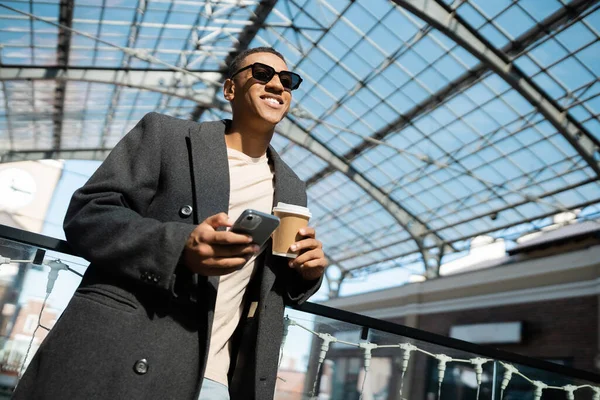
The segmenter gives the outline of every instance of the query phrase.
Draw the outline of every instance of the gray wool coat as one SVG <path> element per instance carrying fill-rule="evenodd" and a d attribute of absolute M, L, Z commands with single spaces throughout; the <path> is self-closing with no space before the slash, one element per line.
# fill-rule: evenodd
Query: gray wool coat
<path fill-rule="evenodd" d="M 64 224 L 67 241 L 90 265 L 70 303 L 39 349 L 14 393 L 14 399 L 171 399 L 192 400 L 198 397 L 204 372 L 219 278 L 194 275 L 180 263 L 180 258 L 187 238 L 197 224 L 213 214 L 229 211 L 229 171 L 224 137 L 227 120 L 199 124 L 150 112 L 120 142 L 86 184 L 74 194 Z M 321 281 L 304 281 L 295 270 L 288 268 L 286 259 L 271 255 L 270 245 L 257 260 L 257 270 L 246 292 L 246 309 L 232 340 L 232 363 L 229 375 L 232 400 L 247 399 L 265 400 L 273 398 L 279 349 L 282 338 L 284 306 L 304 301 L 319 288 Z M 279 201 L 306 206 L 305 185 L 270 147 L 267 153 L 274 169 L 274 204 Z M 258 310 L 251 317 L 247 309 L 254 302 L 258 302 Z"/>

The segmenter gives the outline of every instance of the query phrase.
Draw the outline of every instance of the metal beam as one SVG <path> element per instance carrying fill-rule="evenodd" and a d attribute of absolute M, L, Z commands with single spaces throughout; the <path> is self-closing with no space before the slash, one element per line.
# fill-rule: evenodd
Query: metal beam
<path fill-rule="evenodd" d="M 8 142 L 11 147 L 14 146 L 14 135 L 13 131 L 11 113 L 10 102 L 10 98 L 6 83 L 4 81 L 0 81 L 3 93 L 4 93 L 3 100 L 3 105 L 5 109 L 6 127 L 7 132 L 8 136 Z"/>
<path fill-rule="evenodd" d="M 245 26 L 238 38 L 238 44 L 235 50 L 229 53 L 223 62 L 227 67 L 239 53 L 247 49 L 255 37 L 259 29 L 263 27 L 268 16 L 276 4 L 278 0 L 262 0 L 257 6 L 254 12 L 255 16 L 249 20 L 253 23 Z M 202 115 L 207 108 L 199 104 L 190 115 L 190 119 L 195 121 L 199 120 Z M 227 70 L 225 70 L 218 79 L 219 83 L 223 81 L 227 78 Z"/>
<path fill-rule="evenodd" d="M 94 68 L 82 68 L 76 69 L 56 67 L 40 67 L 30 68 L 3 66 L 0 70 L 0 81 L 21 80 L 38 80 L 79 81 L 117 85 L 153 91 L 197 102 L 201 104 L 215 106 L 212 102 L 215 90 L 214 86 L 210 86 L 197 90 L 192 87 L 196 85 L 203 86 L 203 81 L 212 81 L 219 76 L 219 72 L 206 72 L 190 74 L 183 74 L 179 72 L 166 70 L 155 71 L 139 70 L 128 71 L 123 69 L 119 70 Z M 176 76 L 182 83 L 181 87 L 174 88 L 167 85 Z"/>
<path fill-rule="evenodd" d="M 213 89 L 197 93 L 191 93 L 187 90 L 179 88 L 175 89 L 161 86 L 162 78 L 172 76 L 173 72 L 116 71 L 93 69 L 66 70 L 55 68 L 46 69 L 42 68 L 33 69 L 11 68 L 2 68 L 0 72 L 0 81 L 7 80 L 48 80 L 55 79 L 96 82 L 127 86 L 160 92 L 169 95 L 193 100 L 206 109 L 213 108 L 231 112 L 229 104 L 216 101 Z M 276 132 L 289 140 L 305 148 L 321 158 L 349 177 L 372 197 L 402 225 L 416 242 L 419 247 L 424 249 L 425 240 L 429 239 L 439 247 L 444 245 L 444 241 L 413 215 L 392 199 L 362 174 L 354 169 L 325 145 L 314 138 L 290 119 L 286 118 L 277 127 Z M 0 162 L 7 162 L 19 160 L 32 160 L 48 158 L 69 158 L 102 160 L 107 156 L 109 151 L 105 149 L 78 149 L 73 150 L 59 149 L 44 150 L 10 151 L 4 154 Z M 208 73 L 207 78 L 212 78 L 215 73 Z M 453 251 L 449 246 L 446 251 Z"/>
<path fill-rule="evenodd" d="M 106 114 L 99 145 L 104 148 L 115 113 L 120 97 L 122 86 L 115 85 L 112 92 L 111 99 L 109 103 L 109 108 Z M 139 34 L 139 25 L 142 21 L 147 5 L 146 0 L 138 0 L 138 1 L 130 27 L 126 48 L 134 48 L 136 42 Z M 125 70 L 130 65 L 133 55 L 125 53 L 121 65 Z M 104 13 L 106 9 L 102 8 L 102 13 Z M 173 3 L 169 6 L 172 7 Z"/>
<path fill-rule="evenodd" d="M 69 59 L 71 40 L 71 30 L 66 28 L 72 28 L 73 20 L 74 0 L 60 0 L 59 13 L 58 41 L 57 46 L 57 62 L 60 67 L 65 67 L 69 64 Z M 53 109 L 54 107 L 53 124 L 53 147 L 56 151 L 61 148 L 64 106 L 66 94 L 66 81 L 60 80 L 56 82 Z"/>
<path fill-rule="evenodd" d="M 462 91 L 474 84 L 489 71 L 489 65 L 481 62 L 478 66 L 466 72 L 432 95 L 375 133 L 372 137 L 378 140 L 382 140 L 390 134 L 401 130 L 421 115 L 433 109 L 453 95 Z M 562 8 L 538 23 L 513 41 L 502 48 L 502 52 L 511 57 L 516 55 L 552 31 L 572 21 L 600 0 L 575 0 L 566 7 Z M 343 155 L 343 159 L 351 160 L 377 145 L 370 141 L 363 141 Z M 309 178 L 305 183 L 309 186 L 336 170 L 332 167 L 328 166 Z"/>
<path fill-rule="evenodd" d="M 297 125 L 298 124 L 287 117 L 277 125 L 276 132 L 293 142 L 305 148 L 315 155 L 327 162 L 337 170 L 343 173 L 350 179 L 359 186 L 385 209 L 394 218 L 402 225 L 416 242 L 419 247 L 425 247 L 424 243 L 429 240 L 437 246 L 444 246 L 444 240 L 403 207 L 392 199 L 388 194 L 383 191 L 358 171 L 351 166 L 338 156 L 324 144 Z M 446 250 L 452 251 L 451 247 Z"/>
<path fill-rule="evenodd" d="M 474 29 L 464 22 L 462 18 L 448 6 L 436 0 L 393 0 L 396 4 L 406 9 L 445 34 L 485 64 L 526 99 L 558 130 L 595 172 L 600 177 L 600 142 L 580 124 L 552 98 L 512 63 L 509 57 L 494 47 Z"/>
<path fill-rule="evenodd" d="M 49 159 L 67 159 L 90 160 L 104 160 L 108 155 L 112 149 L 110 148 L 82 148 L 78 149 L 42 149 L 12 150 L 0 155 L 0 163 L 8 163 L 12 162 Z"/>
<path fill-rule="evenodd" d="M 116 72 L 148 72 L 175 73 L 174 69 L 164 68 L 152 68 L 130 67 L 112 67 L 108 68 L 104 67 L 88 66 L 69 66 L 68 70 L 78 70 L 93 71 L 95 70 L 103 72 L 107 71 Z M 4 66 L 0 62 L 0 66 L 4 67 L 16 68 L 24 70 L 31 69 L 39 69 L 41 68 L 55 70 L 57 69 L 62 70 L 66 68 L 64 66 L 54 65 L 46 65 L 40 66 L 24 64 L 12 64 Z M 186 71 L 192 74 L 205 73 L 223 73 L 225 70 L 205 69 L 186 69 Z"/>

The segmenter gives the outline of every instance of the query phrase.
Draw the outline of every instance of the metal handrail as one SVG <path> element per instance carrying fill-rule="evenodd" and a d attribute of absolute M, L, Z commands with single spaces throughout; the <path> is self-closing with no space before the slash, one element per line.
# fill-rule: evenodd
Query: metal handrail
<path fill-rule="evenodd" d="M 363 329 L 363 334 L 371 329 L 425 342 L 498 360 L 530 367 L 562 375 L 567 377 L 596 383 L 600 383 L 600 375 L 592 372 L 578 369 L 497 349 L 493 347 L 476 344 L 410 327 L 311 302 L 306 302 L 291 308 L 314 315 L 355 325 Z M 54 251 L 80 257 L 69 245 L 66 241 L 34 233 L 0 224 L 0 238 L 6 239 L 46 250 Z"/>

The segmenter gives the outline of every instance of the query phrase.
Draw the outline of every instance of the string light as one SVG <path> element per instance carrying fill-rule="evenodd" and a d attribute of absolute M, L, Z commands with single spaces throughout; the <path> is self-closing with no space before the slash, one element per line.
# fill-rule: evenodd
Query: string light
<path fill-rule="evenodd" d="M 408 369 L 409 361 L 413 352 L 418 352 L 438 360 L 438 400 L 441 396 L 441 388 L 448 362 L 472 364 L 476 374 L 477 386 L 477 398 L 479 398 L 480 387 L 483 380 L 483 365 L 489 362 L 494 362 L 495 360 L 478 357 L 469 359 L 454 358 L 444 354 L 434 354 L 409 343 L 400 343 L 396 345 L 379 345 L 375 343 L 367 342 L 354 343 L 341 340 L 330 334 L 314 331 L 297 322 L 286 315 L 284 321 L 289 321 L 286 326 L 296 326 L 318 337 L 323 341 L 319 355 L 317 373 L 310 398 L 312 400 L 316 400 L 316 386 L 321 366 L 325 359 L 331 343 L 337 342 L 362 349 L 364 353 L 364 366 L 365 374 L 360 395 L 362 399 L 364 387 L 364 381 L 369 370 L 373 350 L 388 348 L 397 348 L 403 350 L 401 369 L 402 371 L 400 391 L 402 397 L 402 391 L 404 376 Z M 544 390 L 560 390 L 565 392 L 568 400 L 575 400 L 575 392 L 588 387 L 594 392 L 593 400 L 600 400 L 600 387 L 593 386 L 588 384 L 577 386 L 573 385 L 557 386 L 551 386 L 538 380 L 532 380 L 511 364 L 499 361 L 504 369 L 500 398 L 504 399 L 504 392 L 514 375 L 520 376 L 531 384 L 535 400 L 541 400 Z"/>

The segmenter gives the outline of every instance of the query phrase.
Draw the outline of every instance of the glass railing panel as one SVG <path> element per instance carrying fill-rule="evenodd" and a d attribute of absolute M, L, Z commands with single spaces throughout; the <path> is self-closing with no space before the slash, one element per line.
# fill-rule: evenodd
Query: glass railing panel
<path fill-rule="evenodd" d="M 19 377 L 24 371 L 42 342 L 63 312 L 80 282 L 83 273 L 88 264 L 85 260 L 71 255 L 55 251 L 41 249 L 36 246 L 0 237 L 0 398 L 8 398 Z"/>
<path fill-rule="evenodd" d="M 474 399 L 539 400 L 565 399 L 580 400 L 600 400 L 600 378 L 596 375 L 464 342 L 343 311 L 308 303 L 297 309 L 286 308 L 287 334 L 282 346 L 275 398 L 281 400 L 319 399 L 324 400 L 401 400 Z M 0 344 L 0 399 L 9 398 L 19 376 L 32 358 L 40 344 L 68 304 L 88 264 L 85 260 L 74 256 L 65 242 L 0 226 Z M 551 360 L 557 362 L 569 362 L 564 360 Z"/>
<path fill-rule="evenodd" d="M 418 336 L 431 336 L 432 340 L 420 340 L 388 331 L 374 329 L 364 317 L 345 312 L 344 320 L 349 316 L 356 321 L 346 322 L 293 309 L 286 309 L 287 334 L 282 345 L 275 399 L 380 400 L 475 400 L 479 399 L 530 400 L 550 399 L 600 400 L 600 386 L 597 382 L 574 377 L 579 371 L 568 369 L 571 375 L 554 371 L 558 366 L 508 353 L 502 353 L 490 347 L 482 347 L 420 331 Z M 542 365 L 548 369 L 517 363 L 514 359 L 526 359 L 530 364 Z M 397 330 L 411 330 L 395 324 Z M 510 357 L 509 359 L 497 357 L 495 353 Z M 464 349 L 478 349 L 482 351 L 468 351 Z M 439 343 L 448 342 L 448 347 Z"/>
<path fill-rule="evenodd" d="M 577 400 L 600 400 L 600 384 L 594 384 L 588 381 L 567 376 L 557 373 L 516 363 L 498 361 L 497 377 L 496 385 L 499 389 L 499 399 L 506 400 L 536 399 L 551 400 L 562 400 L 566 399 Z M 563 363 L 563 360 L 556 360 L 556 362 Z"/>
<path fill-rule="evenodd" d="M 397 335 L 327 318 L 316 316 L 292 309 L 286 309 L 287 336 L 283 348 L 275 399 L 325 399 L 334 400 L 371 399 L 375 400 L 400 399 L 493 399 L 495 387 L 494 362 L 479 355 Z M 293 381 L 288 380 L 293 375 Z"/>

